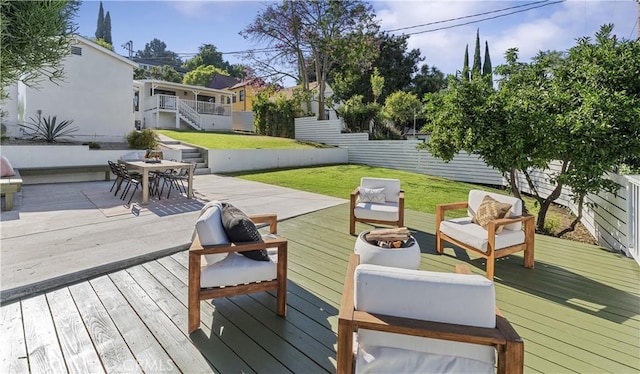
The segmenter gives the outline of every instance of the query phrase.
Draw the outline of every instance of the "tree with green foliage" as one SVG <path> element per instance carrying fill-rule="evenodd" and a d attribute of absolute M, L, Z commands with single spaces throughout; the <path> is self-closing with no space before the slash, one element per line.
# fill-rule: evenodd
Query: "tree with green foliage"
<path fill-rule="evenodd" d="M 471 79 L 472 79 L 477 76 L 480 76 L 482 71 L 481 64 L 481 56 L 479 32 L 479 29 L 477 29 L 477 33 L 476 38 L 474 53 L 473 65 L 471 71 Z"/>
<path fill-rule="evenodd" d="M 385 101 L 384 112 L 388 118 L 393 122 L 396 129 L 401 131 L 403 128 L 412 126 L 415 116 L 419 115 L 422 109 L 422 104 L 419 98 L 415 94 L 402 91 L 397 91 L 388 96 Z"/>
<path fill-rule="evenodd" d="M 430 67 L 426 64 L 421 66 L 421 67 L 419 72 L 414 76 L 411 90 L 418 98 L 422 98 L 425 94 L 437 92 L 443 89 L 447 86 L 446 79 L 444 73 L 434 66 Z"/>
<path fill-rule="evenodd" d="M 160 66 L 154 66 L 150 69 L 149 74 L 149 78 L 159 80 L 170 82 L 178 83 L 182 83 L 183 80 L 180 74 L 172 67 L 168 65 L 164 65 Z"/>
<path fill-rule="evenodd" d="M 344 122 L 348 132 L 359 132 L 368 131 L 373 138 L 377 138 L 378 130 L 376 125 L 382 122 L 383 120 L 381 113 L 382 108 L 380 104 L 372 102 L 370 103 L 363 103 L 363 95 L 354 95 L 345 101 L 343 106 L 342 106 L 336 110 Z"/>
<path fill-rule="evenodd" d="M 384 102 L 387 96 L 393 92 L 403 90 L 409 90 L 412 84 L 412 77 L 417 71 L 417 65 L 422 60 L 419 49 L 408 50 L 408 35 L 393 35 L 383 32 L 376 36 L 379 52 L 372 62 L 372 66 L 378 69 L 379 75 L 385 78 L 384 86 L 378 98 L 378 102 Z M 356 66 L 344 66 L 338 64 L 333 75 L 330 79 L 331 86 L 337 99 L 343 101 L 356 94 L 363 95 L 365 102 L 372 102 L 373 100 L 370 82 L 372 77 L 373 69 L 362 69 Z"/>
<path fill-rule="evenodd" d="M 462 77 L 463 80 L 467 81 L 470 79 L 469 62 L 468 43 L 465 48 L 464 60 L 463 64 Z"/>
<path fill-rule="evenodd" d="M 183 79 L 183 83 L 186 84 L 206 87 L 210 83 L 213 78 L 214 74 L 229 75 L 226 71 L 220 69 L 212 65 L 202 65 L 191 71 L 185 74 Z"/>
<path fill-rule="evenodd" d="M 540 207 L 536 225 L 538 231 L 543 231 L 546 215 L 550 206 L 560 195 L 563 187 L 569 187 L 574 201 L 578 206 L 578 216 L 569 229 L 573 229 L 581 217 L 584 198 L 587 194 L 602 191 L 614 192 L 620 187 L 606 176 L 631 156 L 640 154 L 640 77 L 640 42 L 619 39 L 611 35 L 613 25 L 604 25 L 596 35 L 595 42 L 587 37 L 578 39 L 577 44 L 564 54 L 557 52 L 540 52 L 529 64 L 518 61 L 517 49 L 510 49 L 506 54 L 507 63 L 495 69 L 501 77 L 498 89 L 494 90 L 485 79 L 474 79 L 468 82 L 450 77 L 448 88 L 437 95 L 428 95 L 426 114 L 430 115 L 432 136 L 427 146 L 434 155 L 449 161 L 461 150 L 477 154 L 489 165 L 505 174 L 515 194 L 519 194 L 517 172 L 521 173 Z M 558 172 L 548 172 L 548 181 L 555 186 L 547 196 L 538 190 L 531 174 L 533 169 L 547 169 L 552 162 L 558 164 Z"/>
<path fill-rule="evenodd" d="M 277 92 L 275 86 L 269 86 L 259 91 L 253 101 L 254 123 L 255 132 L 260 135 L 294 138 L 294 120 L 301 110 L 302 97 L 298 94 L 303 90 L 295 90 L 292 98 Z"/>
<path fill-rule="evenodd" d="M 45 79 L 56 82 L 62 81 L 64 76 L 62 59 L 69 54 L 71 40 L 70 36 L 75 32 L 76 26 L 73 21 L 79 7 L 79 1 L 14 1 L 0 0 L 0 13 L 2 17 L 0 25 L 0 99 L 6 97 L 5 88 L 19 80 L 31 87 L 37 87 L 38 82 Z"/>
<path fill-rule="evenodd" d="M 308 90 L 308 79 L 305 68 L 307 59 L 314 61 L 316 80 L 318 87 L 318 117 L 323 119 L 325 108 L 325 95 L 326 85 L 338 63 L 356 65 L 368 69 L 375 54 L 375 48 L 373 48 L 374 36 L 378 29 L 373 8 L 370 4 L 357 0 L 334 1 L 322 0 L 307 2 L 289 0 L 275 4 L 269 4 L 265 10 L 259 13 L 253 23 L 244 30 L 242 34 L 276 49 L 275 55 L 267 53 L 257 66 L 261 71 L 270 68 L 273 72 L 275 63 L 285 61 L 296 66 L 297 73 L 296 80 L 302 84 L 304 89 Z"/>
<path fill-rule="evenodd" d="M 155 38 L 150 42 L 145 44 L 144 50 L 137 50 L 137 57 L 145 59 L 149 59 L 157 62 L 175 67 L 181 66 L 182 62 L 177 53 L 166 49 L 166 43 L 156 38 Z"/>
<path fill-rule="evenodd" d="M 104 21 L 104 28 L 103 37 L 102 37 L 107 43 L 112 44 L 113 44 L 111 32 L 111 19 L 109 11 L 107 11 Z"/>
<path fill-rule="evenodd" d="M 99 10 L 96 29 L 95 36 L 96 39 L 104 39 L 104 21 L 105 23 L 104 11 L 102 1 L 100 1 Z"/>
<path fill-rule="evenodd" d="M 493 81 L 491 60 L 489 50 L 488 43 L 489 42 L 485 41 L 485 49 L 484 62 L 482 68 L 482 76 L 486 78 L 488 82 L 492 82 Z"/>
<path fill-rule="evenodd" d="M 211 65 L 223 70 L 228 70 L 231 66 L 228 62 L 223 59 L 222 53 L 218 51 L 215 45 L 211 44 L 204 44 L 199 47 L 198 53 L 192 58 L 186 61 L 183 65 L 184 68 L 191 70 L 195 69 L 200 66 L 204 66 Z"/>
<path fill-rule="evenodd" d="M 113 51 L 113 45 L 107 42 L 103 39 L 97 39 L 93 41 L 95 42 L 95 43 L 103 47 L 112 51 Z"/>
<path fill-rule="evenodd" d="M 373 95 L 373 102 L 376 103 L 381 94 L 385 84 L 385 78 L 379 74 L 379 71 L 377 67 L 374 67 L 374 71 L 370 78 L 371 87 Z"/>

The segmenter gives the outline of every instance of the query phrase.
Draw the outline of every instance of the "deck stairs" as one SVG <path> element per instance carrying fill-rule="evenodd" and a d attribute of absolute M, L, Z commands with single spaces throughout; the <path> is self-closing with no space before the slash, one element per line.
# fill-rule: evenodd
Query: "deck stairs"
<path fill-rule="evenodd" d="M 199 130 L 203 130 L 201 126 L 200 127 L 201 118 L 197 111 L 192 108 L 183 101 L 178 99 L 178 114 L 180 119 L 185 123 L 194 129 Z"/>

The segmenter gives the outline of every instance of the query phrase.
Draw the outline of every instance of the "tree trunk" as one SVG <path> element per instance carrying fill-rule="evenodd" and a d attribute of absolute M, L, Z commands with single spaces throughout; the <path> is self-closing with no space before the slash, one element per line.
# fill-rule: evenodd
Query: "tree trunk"
<path fill-rule="evenodd" d="M 522 213 L 527 215 L 528 211 L 525 202 L 522 197 L 518 181 L 517 172 L 516 168 L 511 168 L 509 174 L 509 183 L 511 187 L 512 192 L 514 196 L 515 197 L 521 200 L 522 204 Z"/>

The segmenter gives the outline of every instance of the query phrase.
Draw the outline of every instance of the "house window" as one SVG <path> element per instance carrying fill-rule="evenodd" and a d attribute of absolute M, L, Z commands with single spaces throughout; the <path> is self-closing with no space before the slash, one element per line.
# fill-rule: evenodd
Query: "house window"
<path fill-rule="evenodd" d="M 233 95 L 232 100 L 233 103 L 237 102 L 236 101 L 236 95 Z"/>
<path fill-rule="evenodd" d="M 133 106 L 135 112 L 139 111 L 139 92 L 135 92 L 134 95 L 133 102 Z"/>
<path fill-rule="evenodd" d="M 329 120 L 330 118 L 330 111 L 329 109 L 325 109 L 325 114 L 324 118 L 325 120 Z"/>
<path fill-rule="evenodd" d="M 82 49 L 81 47 L 73 46 L 71 48 L 71 54 L 80 55 L 81 57 L 82 53 Z"/>
<path fill-rule="evenodd" d="M 226 97 L 226 103 L 229 104 L 231 103 L 231 101 L 229 97 Z M 235 95 L 234 98 L 235 99 Z M 235 102 L 235 100 L 233 101 Z"/>
<path fill-rule="evenodd" d="M 239 95 L 239 101 L 244 101 L 245 99 L 245 90 L 240 90 Z"/>

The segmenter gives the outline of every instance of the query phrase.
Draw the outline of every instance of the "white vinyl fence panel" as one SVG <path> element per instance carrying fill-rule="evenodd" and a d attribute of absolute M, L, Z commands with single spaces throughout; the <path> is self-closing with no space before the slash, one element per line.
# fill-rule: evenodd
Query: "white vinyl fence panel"
<path fill-rule="evenodd" d="M 331 120 L 319 121 L 311 117 L 295 119 L 295 139 L 319 142 L 348 149 L 348 163 L 363 164 L 407 171 L 446 178 L 452 180 L 472 183 L 505 186 L 507 181 L 498 171 L 490 167 L 476 155 L 460 153 L 447 163 L 433 156 L 427 150 L 415 150 L 419 140 L 368 140 L 368 133 L 341 133 L 343 126 L 341 120 Z M 585 199 L 582 222 L 603 247 L 634 255 L 640 264 L 638 244 L 639 240 L 640 179 L 610 175 L 621 187 L 617 194 L 601 193 L 597 195 L 589 195 Z M 548 196 L 556 186 L 548 181 L 560 171 L 560 162 L 553 162 L 544 170 L 535 170 L 530 173 L 532 183 L 541 196 Z M 573 213 L 577 213 L 577 206 L 572 202 L 571 189 L 563 188 L 561 196 L 554 202 L 569 208 Z M 528 194 L 532 191 L 523 175 L 519 174 L 518 181 L 522 191 Z"/>

